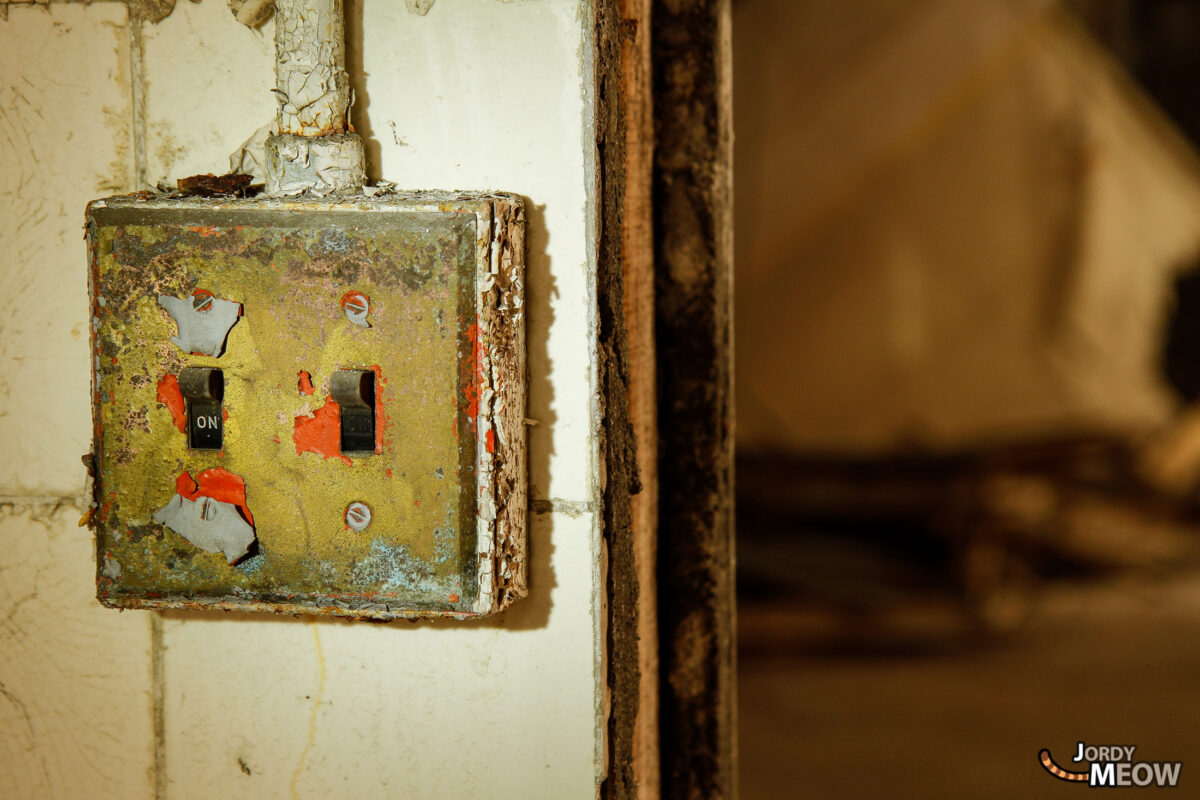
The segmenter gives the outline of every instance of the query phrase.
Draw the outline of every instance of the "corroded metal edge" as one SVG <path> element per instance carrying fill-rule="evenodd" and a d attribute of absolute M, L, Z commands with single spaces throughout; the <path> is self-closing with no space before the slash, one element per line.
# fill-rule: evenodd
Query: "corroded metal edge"
<path fill-rule="evenodd" d="M 525 424 L 524 255 L 524 210 L 521 203 L 497 198 L 479 211 L 477 227 L 480 251 L 477 290 L 479 339 L 477 371 L 480 403 L 476 443 L 479 496 L 477 522 L 480 589 L 474 609 L 480 615 L 498 610 L 527 594 L 526 540 L 525 533 L 527 517 Z"/>
<path fill-rule="evenodd" d="M 527 594 L 527 466 L 524 289 L 524 200 L 508 193 L 411 192 L 326 200 L 309 198 L 262 198 L 219 200 L 199 198 L 162 198 L 144 193 L 93 200 L 85 209 L 90 310 L 90 354 L 96 355 L 99 318 L 96 295 L 99 265 L 95 244 L 98 212 L 111 222 L 114 216 L 136 219 L 139 210 L 227 210 L 241 221 L 248 210 L 275 214 L 281 211 L 414 212 L 474 211 L 477 222 L 475 301 L 476 305 L 476 389 L 479 399 L 476 440 L 477 543 L 479 593 L 471 612 L 394 607 L 383 603 L 356 603 L 329 596 L 307 596 L 268 601 L 237 596 L 198 598 L 127 596 L 102 593 L 104 560 L 95 515 L 88 515 L 95 553 L 97 600 L 108 609 L 207 610 L 343 617 L 376 620 L 439 618 L 468 619 L 496 614 Z M 101 440 L 97 370 L 91 369 L 93 430 L 92 452 L 85 456 L 90 476 L 98 459 Z M 98 508 L 103 489 L 102 475 L 95 474 L 90 488 L 92 508 Z"/>

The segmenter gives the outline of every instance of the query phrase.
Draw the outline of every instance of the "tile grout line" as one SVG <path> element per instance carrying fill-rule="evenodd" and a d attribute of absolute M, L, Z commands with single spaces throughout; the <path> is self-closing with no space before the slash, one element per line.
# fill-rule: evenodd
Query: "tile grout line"
<path fill-rule="evenodd" d="M 62 495 L 42 494 L 6 494 L 0 495 L 0 507 L 10 506 L 17 510 L 37 509 L 48 506 L 52 506 L 56 508 L 66 506 L 81 509 L 85 507 L 81 494 Z"/>
<path fill-rule="evenodd" d="M 145 188 L 147 184 L 146 130 L 145 123 L 145 74 L 143 22 L 138 6 L 130 3 L 128 16 L 130 73 L 131 131 L 134 159 L 134 190 Z M 155 800 L 167 800 L 167 788 L 165 726 L 165 673 L 163 661 L 163 622 L 160 612 L 150 612 L 151 703 L 153 750 L 153 786 Z"/>
<path fill-rule="evenodd" d="M 557 513 L 562 513 L 573 517 L 577 517 L 583 514 L 596 512 L 597 504 L 592 500 L 572 500 L 553 498 L 551 499 L 530 499 L 530 507 L 533 512 L 538 514 Z"/>
<path fill-rule="evenodd" d="M 147 188 L 147 168 L 145 114 L 145 77 L 143 23 L 140 12 L 136 5 L 130 5 L 128 22 L 130 53 L 131 119 L 134 160 L 134 183 L 133 190 Z"/>
<path fill-rule="evenodd" d="M 161 614 L 153 610 L 150 615 L 151 651 L 152 707 L 154 795 L 155 800 L 166 800 L 167 790 L 165 732 L 165 677 L 163 665 L 163 626 Z"/>

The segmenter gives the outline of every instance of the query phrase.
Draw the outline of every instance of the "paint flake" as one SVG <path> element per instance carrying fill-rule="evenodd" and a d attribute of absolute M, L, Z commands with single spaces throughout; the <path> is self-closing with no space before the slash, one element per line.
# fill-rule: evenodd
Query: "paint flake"
<path fill-rule="evenodd" d="M 241 315 L 242 307 L 240 303 L 213 297 L 207 298 L 203 309 L 194 308 L 193 300 L 160 295 L 157 301 L 171 316 L 177 324 L 178 334 L 169 340 L 186 353 L 218 357 L 222 354 L 228 333 Z"/>

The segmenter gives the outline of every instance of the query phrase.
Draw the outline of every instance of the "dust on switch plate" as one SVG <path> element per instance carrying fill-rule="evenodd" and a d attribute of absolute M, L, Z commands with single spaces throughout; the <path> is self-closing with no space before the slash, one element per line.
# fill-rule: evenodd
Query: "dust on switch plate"
<path fill-rule="evenodd" d="M 494 613 L 525 594 L 526 501 L 522 203 L 511 195 L 395 194 L 349 201 L 122 197 L 93 202 L 87 211 L 92 319 L 94 434 L 92 457 L 98 598 L 107 606 L 123 608 L 208 608 L 326 614 L 383 619 L 428 616 L 472 617 Z"/>

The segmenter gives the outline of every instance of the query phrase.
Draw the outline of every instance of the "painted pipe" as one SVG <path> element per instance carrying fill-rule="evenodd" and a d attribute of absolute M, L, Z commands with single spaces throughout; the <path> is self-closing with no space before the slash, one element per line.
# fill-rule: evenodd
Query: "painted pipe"
<path fill-rule="evenodd" d="M 274 90 L 277 99 L 276 132 L 267 139 L 267 191 L 269 195 L 284 196 L 312 193 L 320 196 L 361 192 L 364 180 L 365 152 L 361 138 L 351 130 L 348 119 L 351 91 L 345 67 L 345 34 L 343 0 L 275 0 L 276 86 Z"/>

